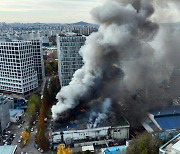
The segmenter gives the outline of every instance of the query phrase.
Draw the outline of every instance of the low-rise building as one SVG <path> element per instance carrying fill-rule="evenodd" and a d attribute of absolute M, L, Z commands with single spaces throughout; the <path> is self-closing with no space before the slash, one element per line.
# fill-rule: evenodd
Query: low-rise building
<path fill-rule="evenodd" d="M 173 138 L 165 144 L 159 148 L 159 154 L 180 154 L 180 132 L 178 135 Z"/>
<path fill-rule="evenodd" d="M 5 129 L 9 126 L 10 122 L 9 105 L 10 107 L 11 100 L 8 99 L 5 95 L 1 94 L 0 95 L 0 134 L 2 134 Z"/>
<path fill-rule="evenodd" d="M 75 147 L 92 146 L 92 145 L 95 146 L 104 145 L 121 141 L 126 141 L 124 140 L 129 139 L 129 130 L 130 126 L 128 122 L 124 119 L 124 120 L 122 123 L 122 125 L 118 125 L 101 127 L 93 128 L 86 128 L 82 129 L 75 128 L 71 130 L 62 131 L 58 131 L 52 132 L 51 137 L 50 135 L 51 141 L 51 143 L 54 149 L 60 144 L 64 144 L 67 146 Z"/>
<path fill-rule="evenodd" d="M 90 146 L 82 146 L 82 152 L 91 151 L 89 152 L 94 152 L 94 146 L 92 145 Z"/>
<path fill-rule="evenodd" d="M 4 146 L 0 146 L 0 154 L 17 154 L 17 145 L 6 145 Z"/>
<path fill-rule="evenodd" d="M 9 110 L 10 116 L 10 122 L 15 123 L 16 123 L 21 120 L 24 113 L 24 110 L 15 109 L 11 109 Z"/>
<path fill-rule="evenodd" d="M 116 146 L 104 148 L 101 149 L 102 154 L 126 154 L 127 152 L 127 146 L 123 145 L 124 146 Z"/>

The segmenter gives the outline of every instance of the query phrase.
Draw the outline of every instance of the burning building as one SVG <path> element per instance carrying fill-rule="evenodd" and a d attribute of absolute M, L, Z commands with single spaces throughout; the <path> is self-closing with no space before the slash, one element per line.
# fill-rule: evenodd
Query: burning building
<path fill-rule="evenodd" d="M 100 25 L 98 32 L 92 33 L 86 40 L 85 45 L 81 48 L 79 52 L 83 59 L 84 65 L 74 73 L 73 77 L 68 86 L 63 87 L 56 97 L 58 101 L 57 104 L 52 107 L 52 113 L 53 119 L 61 124 L 68 121 L 72 118 L 76 119 L 82 112 L 80 111 L 88 111 L 85 117 L 86 121 L 81 123 L 89 126 L 83 131 L 91 130 L 93 133 L 97 128 L 102 127 L 102 130 L 108 130 L 112 133 L 114 127 L 113 124 L 103 126 L 100 124 L 105 122 L 108 118 L 113 121 L 117 113 L 125 116 L 132 125 L 136 123 L 137 119 L 141 119 L 148 109 L 165 106 L 169 103 L 169 99 L 171 99 L 170 92 L 165 89 L 171 77 L 173 71 L 175 67 L 179 66 L 180 52 L 179 36 L 174 33 L 169 33 L 152 20 L 152 15 L 154 18 L 154 1 L 144 0 L 108 0 L 106 3 L 92 10 L 91 14 L 96 22 Z M 59 139 L 61 142 L 65 142 L 62 135 L 59 134 Z M 70 136 L 74 136 L 74 131 L 70 132 Z M 75 140 L 73 137 L 71 140 Z M 81 132 L 79 132 L 80 137 Z"/>
<path fill-rule="evenodd" d="M 122 117 L 118 119 L 119 121 L 113 126 L 109 126 L 89 128 L 85 127 L 83 129 L 80 123 L 75 124 L 74 122 L 75 127 L 73 129 L 71 124 L 65 126 L 67 127 L 59 126 L 60 130 L 52 132 L 51 135 L 51 141 L 50 139 L 53 148 L 55 149 L 60 143 L 63 144 L 67 145 L 65 146 L 77 147 L 88 146 L 92 145 L 96 146 L 100 146 L 108 144 L 113 144 L 122 142 L 127 139 L 129 139 L 129 130 L 130 126 L 128 122 L 123 118 Z"/>

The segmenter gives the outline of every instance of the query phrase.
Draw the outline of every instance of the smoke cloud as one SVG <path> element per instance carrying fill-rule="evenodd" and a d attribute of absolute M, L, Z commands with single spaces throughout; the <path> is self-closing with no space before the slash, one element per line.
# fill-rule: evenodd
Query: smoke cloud
<path fill-rule="evenodd" d="M 155 22 L 163 23 L 178 22 L 180 21 L 180 11 L 179 13 L 180 7 L 180 1 L 178 0 L 152 0 L 152 3 L 155 9 L 155 13 L 152 15 L 151 19 Z"/>
<path fill-rule="evenodd" d="M 81 103 L 87 103 L 100 98 L 109 98 L 119 106 L 119 110 L 125 113 L 134 114 L 133 116 L 154 106 L 160 105 L 159 100 L 167 98 L 165 91 L 162 87 L 167 84 L 170 80 L 174 67 L 177 67 L 180 55 L 180 43 L 177 43 L 179 39 L 174 32 L 170 34 L 157 24 L 151 21 L 151 18 L 154 12 L 153 6 L 149 0 L 109 0 L 103 5 L 93 9 L 91 13 L 94 19 L 100 26 L 99 31 L 90 35 L 87 39 L 85 45 L 81 48 L 80 53 L 83 58 L 84 66 L 75 72 L 72 80 L 68 86 L 62 88 L 60 92 L 57 95 L 58 103 L 52 107 L 52 115 L 54 119 L 57 119 L 59 114 L 60 114 L 67 110 L 75 107 Z M 101 115 L 99 114 L 97 120 L 101 119 Z"/>
<path fill-rule="evenodd" d="M 103 122 L 103 120 L 104 120 L 108 117 L 107 113 L 108 115 L 108 112 L 110 109 L 112 103 L 110 98 L 106 98 L 103 103 L 101 107 L 100 111 L 93 111 L 90 113 L 89 120 L 87 127 L 90 128 L 95 128 Z"/>

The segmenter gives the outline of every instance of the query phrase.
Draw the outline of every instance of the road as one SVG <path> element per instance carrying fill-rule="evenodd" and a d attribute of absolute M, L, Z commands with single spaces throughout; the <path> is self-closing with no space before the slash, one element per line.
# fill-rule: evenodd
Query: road
<path fill-rule="evenodd" d="M 27 145 L 25 147 L 21 148 L 19 143 L 18 142 L 19 138 L 20 140 L 21 132 L 25 130 L 28 126 L 27 122 L 25 122 L 20 129 L 19 127 L 18 129 L 18 125 L 12 124 L 10 127 L 10 131 L 14 134 L 16 134 L 16 136 L 13 141 L 12 144 L 13 145 L 17 145 L 17 154 L 20 154 L 22 152 L 27 152 L 29 154 L 40 154 L 40 152 L 34 147 L 35 133 L 36 129 L 34 126 L 34 130 L 35 131 L 31 132 L 29 141 Z M 46 152 L 46 154 L 53 154 L 57 153 L 53 151 L 50 151 Z"/>
<path fill-rule="evenodd" d="M 18 129 L 18 125 L 12 124 L 11 123 L 10 130 L 13 134 L 16 134 L 16 136 L 13 141 L 12 144 L 13 145 L 17 145 L 17 154 L 20 154 L 22 152 L 27 152 L 29 154 L 40 154 L 40 152 L 34 147 L 35 133 L 35 132 L 36 129 L 34 125 L 34 131 L 32 132 L 31 132 L 29 141 L 25 147 L 21 148 L 19 143 L 18 142 L 19 138 L 20 140 L 21 132 L 24 131 L 27 127 L 28 129 L 28 124 L 26 116 L 25 118 L 24 116 L 22 120 L 26 121 L 25 122 L 20 129 L 19 127 Z M 44 78 L 41 88 L 40 94 L 43 95 L 44 89 L 47 82 L 49 84 L 51 78 L 57 76 L 57 75 L 53 76 L 48 76 Z M 50 151 L 46 152 L 46 154 L 55 154 L 57 153 L 53 151 Z"/>
<path fill-rule="evenodd" d="M 28 154 L 36 154 L 41 153 L 36 149 L 34 147 L 34 143 L 35 131 L 33 132 L 31 132 L 29 141 L 27 145 L 28 146 L 26 146 L 23 148 L 21 148 L 19 143 L 18 142 L 19 138 L 20 140 L 21 132 L 23 131 L 28 127 L 28 123 L 26 121 L 24 124 L 23 123 L 21 128 L 18 128 L 18 125 L 12 124 L 10 127 L 11 132 L 14 134 L 16 134 L 16 136 L 13 141 L 12 144 L 13 145 L 17 145 L 17 154 L 20 154 L 22 152 L 28 152 Z M 22 119 L 25 120 L 25 117 Z"/>

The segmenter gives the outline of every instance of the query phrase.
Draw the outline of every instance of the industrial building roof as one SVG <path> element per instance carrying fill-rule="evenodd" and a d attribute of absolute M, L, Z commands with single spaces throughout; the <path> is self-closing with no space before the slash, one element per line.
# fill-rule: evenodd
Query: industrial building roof
<path fill-rule="evenodd" d="M 179 153 L 180 151 L 180 141 L 179 141 L 173 145 L 172 148 L 178 151 Z"/>
<path fill-rule="evenodd" d="M 151 112 L 149 112 L 155 116 L 155 117 L 159 117 L 171 115 L 180 115 L 180 105 L 175 105 L 173 106 L 169 106 L 159 109 L 154 110 L 156 111 Z"/>
<path fill-rule="evenodd" d="M 173 138 L 165 144 L 159 148 L 159 152 L 161 153 L 174 154 L 179 154 L 180 152 L 180 132 L 178 135 Z"/>
<path fill-rule="evenodd" d="M 180 115 L 178 116 L 169 116 L 163 117 L 155 118 L 156 122 L 158 123 L 162 130 L 173 129 L 179 129 L 180 127 Z"/>
<path fill-rule="evenodd" d="M 128 147 L 124 146 L 113 146 L 115 147 L 102 148 L 102 152 L 105 154 L 126 154 L 126 148 Z"/>
<path fill-rule="evenodd" d="M 154 114 L 154 119 L 158 124 L 161 128 L 162 130 L 175 129 L 179 129 L 180 127 L 180 105 L 171 105 L 173 106 L 169 106 L 159 109 L 154 110 L 156 111 L 150 112 L 153 116 Z"/>
<path fill-rule="evenodd" d="M 17 145 L 8 145 L 4 146 L 0 146 L 0 154 L 14 154 L 17 147 Z"/>

